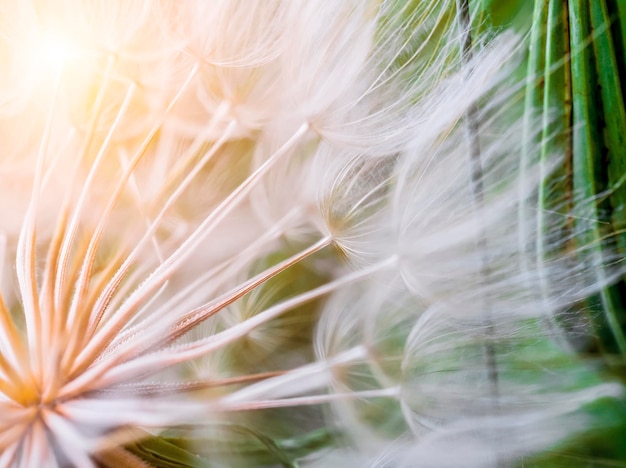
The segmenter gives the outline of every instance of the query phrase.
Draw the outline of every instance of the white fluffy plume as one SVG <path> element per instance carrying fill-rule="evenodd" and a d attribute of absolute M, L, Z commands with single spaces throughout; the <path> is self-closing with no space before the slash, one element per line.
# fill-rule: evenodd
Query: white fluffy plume
<path fill-rule="evenodd" d="M 556 344 L 568 341 L 556 322 L 560 313 L 599 287 L 581 251 L 537 264 L 520 245 L 534 242 L 539 233 L 533 216 L 520 216 L 520 208 L 533 198 L 545 169 L 528 168 L 520 181 L 518 155 L 522 143 L 514 108 L 520 96 L 505 77 L 514 65 L 517 39 L 511 33 L 477 41 L 468 55 L 454 2 L 378 0 L 163 1 L 11 0 L 0 2 L 0 142 L 2 297 L 0 304 L 0 466 L 144 466 L 153 463 L 128 447 L 171 430 L 200 439 L 221 424 L 253 421 L 257 411 L 285 407 L 308 422 L 296 430 L 340 429 L 345 447 L 311 455 L 302 462 L 392 466 L 480 466 L 494 466 L 547 447 L 569 434 L 570 429 L 554 430 L 558 420 L 592 400 L 621 393 L 617 384 L 579 385 L 571 351 Z M 325 407 L 325 419 L 309 407 Z"/>

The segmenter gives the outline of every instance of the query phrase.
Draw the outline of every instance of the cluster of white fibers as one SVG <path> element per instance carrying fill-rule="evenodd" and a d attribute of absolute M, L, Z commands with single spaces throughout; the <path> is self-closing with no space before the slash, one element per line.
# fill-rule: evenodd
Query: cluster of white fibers
<path fill-rule="evenodd" d="M 565 360 L 569 352 L 552 344 L 559 334 L 552 318 L 586 294 L 601 286 L 585 280 L 584 259 L 555 257 L 538 265 L 517 247 L 534 240 L 533 220 L 518 216 L 520 205 L 533 198 L 541 171 L 526 167 L 523 185 L 518 182 L 517 153 L 522 144 L 514 116 L 507 131 L 502 131 L 502 105 L 516 95 L 501 84 L 517 39 L 504 34 L 490 42 L 480 40 L 468 57 L 454 1 L 342 0 L 4 0 L 0 2 L 0 165 L 2 266 L 0 313 L 0 466 L 152 466 L 129 446 L 166 432 L 206 441 L 222 428 L 247 428 L 268 449 L 279 451 L 270 438 L 323 429 L 342 432 L 343 447 L 310 452 L 300 463 L 345 466 L 494 466 L 548 446 L 577 428 L 553 430 L 558 418 L 599 397 L 620 392 L 613 384 L 575 387 L 576 372 L 527 361 L 525 356 L 550 352 Z M 210 456 L 216 467 L 242 462 L 239 453 Z M 191 447 L 200 460 L 207 447 Z"/>

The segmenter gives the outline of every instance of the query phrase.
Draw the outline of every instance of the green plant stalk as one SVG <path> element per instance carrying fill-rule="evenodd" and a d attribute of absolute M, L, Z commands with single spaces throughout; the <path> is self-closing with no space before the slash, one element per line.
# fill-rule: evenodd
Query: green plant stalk
<path fill-rule="evenodd" d="M 530 38 L 524 111 L 523 131 L 524 133 L 522 153 L 522 167 L 525 168 L 534 163 L 533 158 L 534 150 L 539 143 L 541 132 L 537 127 L 543 102 L 544 86 L 545 52 L 545 45 L 547 30 L 547 17 L 549 0 L 536 0 L 534 7 Z"/>
<path fill-rule="evenodd" d="M 469 155 L 469 165 L 474 204 L 478 213 L 484 202 L 483 164 L 482 166 L 480 139 L 480 125 L 478 113 L 478 104 L 474 103 L 468 109 L 465 115 Z M 489 297 L 484 297 L 484 319 L 488 339 L 484 346 L 484 355 L 487 372 L 487 378 L 490 384 L 490 393 L 497 408 L 500 396 L 498 365 L 495 344 L 488 341 L 495 335 L 495 324 L 493 320 Z M 461 53 L 462 57 L 462 64 L 466 67 L 471 64 L 472 56 L 472 24 L 468 0 L 457 0 L 457 11 L 459 28 L 462 35 Z M 491 272 L 487 265 L 490 263 L 483 253 L 479 274 L 482 280 L 488 280 Z M 487 239 L 482 231 L 478 236 L 477 245 L 481 252 L 488 251 Z"/>
<path fill-rule="evenodd" d="M 527 176 L 527 171 L 535 162 L 535 150 L 540 144 L 541 130 L 536 127 L 541 118 L 541 111 L 543 100 L 545 57 L 545 49 L 544 45 L 546 33 L 548 0 L 535 0 L 530 36 L 529 51 L 526 75 L 526 83 L 523 120 L 523 131 L 520 167 L 520 180 L 522 187 Z M 520 249 L 526 253 L 530 247 L 527 243 L 528 236 L 524 227 L 529 216 L 529 202 L 523 202 L 519 208 L 520 232 Z M 522 267 L 529 269 L 528 264 Z"/>
<path fill-rule="evenodd" d="M 542 185 L 540 185 L 538 219 L 538 226 L 541 233 L 546 234 L 545 210 L 554 210 L 556 205 L 562 204 L 563 198 L 569 196 L 568 187 L 562 182 L 567 175 L 567 166 L 570 162 L 571 156 L 571 72 L 567 58 L 569 54 L 569 36 L 567 7 L 562 0 L 550 0 L 548 9 L 544 72 L 545 83 L 543 101 L 540 165 Z M 553 172 L 549 170 L 550 162 L 555 154 L 564 152 L 564 170 L 555 172 L 554 177 L 549 177 Z M 546 254 L 543 243 L 544 237 L 539 235 L 538 242 L 538 255 L 542 256 Z M 554 188 L 558 189 L 558 193 L 554 193 Z M 557 183 L 556 188 L 553 181 Z"/>
<path fill-rule="evenodd" d="M 614 4 L 615 12 L 617 16 L 616 18 L 610 18 L 618 21 L 617 30 L 619 31 L 620 41 L 620 47 L 622 55 L 620 58 L 622 62 L 626 62 L 626 57 L 623 55 L 626 55 L 626 1 L 622 0 L 615 0 Z M 622 67 L 626 67 L 626 63 L 622 63 Z M 623 74 L 625 72 L 624 68 L 621 68 Z"/>
<path fill-rule="evenodd" d="M 601 179 L 602 162 L 600 145 L 601 137 L 595 125 L 598 120 L 597 110 L 598 104 L 595 99 L 595 77 L 593 50 L 589 45 L 589 40 L 592 36 L 589 6 L 588 0 L 570 0 L 569 5 L 570 28 L 573 112 L 573 182 L 577 201 L 575 209 L 577 238 L 584 248 L 590 249 L 597 278 L 600 284 L 608 283 L 607 274 L 603 266 L 606 262 L 603 250 L 604 235 L 601 229 L 598 208 L 593 200 L 600 191 L 598 186 Z M 620 352 L 626 355 L 626 339 L 620 325 L 619 316 L 619 297 L 615 287 L 604 287 L 599 294 L 607 325 Z"/>
<path fill-rule="evenodd" d="M 278 440 L 271 438 L 259 431 L 239 424 L 222 424 L 220 432 L 212 437 L 187 436 L 184 432 L 180 435 L 172 434 L 160 436 L 152 436 L 146 433 L 146 438 L 128 445 L 127 450 L 153 465 L 165 468 L 183 468 L 221 466 L 223 464 L 211 462 L 237 459 L 241 463 L 254 463 L 258 465 L 293 467 L 297 466 L 296 460 L 313 452 L 332 446 L 334 442 L 334 435 L 326 429 L 315 430 L 292 438 Z M 232 441 L 229 436 L 237 435 L 241 437 Z"/>
<path fill-rule="evenodd" d="M 550 285 L 550 278 L 545 267 L 545 262 L 550 256 L 567 247 L 552 244 L 555 234 L 561 239 L 571 237 L 571 223 L 558 221 L 559 233 L 551 232 L 550 227 L 554 225 L 553 213 L 566 211 L 561 219 L 567 220 L 567 212 L 571 211 L 571 185 L 569 177 L 571 162 L 571 78 L 569 64 L 566 59 L 569 55 L 569 51 L 567 5 L 561 0 L 549 0 L 546 17 L 545 38 L 545 48 L 541 48 L 543 41 L 534 44 L 536 56 L 545 53 L 543 76 L 543 99 L 541 111 L 541 128 L 539 160 L 540 182 L 537 204 L 536 221 L 538 235 L 536 239 L 536 262 L 538 271 L 541 276 L 541 297 L 549 297 Z M 557 154 L 563 154 L 562 167 L 554 169 L 552 161 Z M 528 90 L 536 95 L 526 104 L 531 107 L 538 98 L 539 90 Z M 551 314 L 546 314 L 547 325 L 558 326 Z M 535 67 L 541 66 L 540 61 L 536 59 Z"/>
<path fill-rule="evenodd" d="M 625 182 L 626 170 L 626 114 L 622 92 L 615 46 L 611 32 L 611 18 L 605 0 L 594 0 L 590 6 L 592 28 L 594 32 L 594 39 L 593 43 L 596 57 L 598 76 L 602 99 L 603 117 L 605 125 L 605 142 L 608 153 L 608 181 L 611 197 L 613 230 L 617 233 L 617 243 L 620 254 L 626 255 L 626 186 Z"/>

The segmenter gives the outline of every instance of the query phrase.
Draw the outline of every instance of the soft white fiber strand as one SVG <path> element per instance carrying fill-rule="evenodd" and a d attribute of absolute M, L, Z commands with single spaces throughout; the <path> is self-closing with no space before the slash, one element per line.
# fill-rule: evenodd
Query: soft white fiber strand
<path fill-rule="evenodd" d="M 332 463 L 352 466 L 494 466 L 549 447 L 578 430 L 585 421 L 565 418 L 589 402 L 622 394 L 620 385 L 579 378 L 587 370 L 570 351 L 555 344 L 570 339 L 558 318 L 620 274 L 618 266 L 600 280 L 590 271 L 598 265 L 586 249 L 536 262 L 527 248 L 543 234 L 535 215 L 522 215 L 551 167 L 529 166 L 520 179 L 519 86 L 508 82 L 520 38 L 506 33 L 476 40 L 471 58 L 462 52 L 454 2 L 236 0 L 131 2 L 18 0 L 0 3 L 0 107 L 1 260 L 0 345 L 0 465 L 5 466 L 98 466 L 118 457 L 143 467 L 128 445 L 171 433 L 200 437 L 216 427 L 256 424 L 268 415 L 285 414 L 284 424 L 300 436 L 305 430 L 341 431 L 340 447 L 309 455 L 302 464 Z M 315 421 L 291 426 L 286 422 L 312 414 Z M 269 439 L 286 428 L 266 424 Z M 575 421 L 557 431 L 560 421 Z"/>

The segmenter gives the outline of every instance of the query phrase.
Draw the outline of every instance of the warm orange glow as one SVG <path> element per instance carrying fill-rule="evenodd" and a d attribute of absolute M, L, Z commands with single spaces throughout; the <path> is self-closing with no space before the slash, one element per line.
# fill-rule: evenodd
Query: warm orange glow
<path fill-rule="evenodd" d="M 35 38 L 30 47 L 29 54 L 33 64 L 47 68 L 61 66 L 68 61 L 79 59 L 87 55 L 87 50 L 79 45 L 77 38 L 72 37 L 59 31 L 49 30 L 44 30 Z"/>
<path fill-rule="evenodd" d="M 76 34 L 74 30 L 58 27 L 44 27 L 37 30 L 31 30 L 29 36 L 23 43 L 23 51 L 22 60 L 25 67 L 24 72 L 29 75 L 37 92 L 49 95 L 54 87 L 59 86 L 65 89 L 72 89 L 71 93 L 76 97 L 81 96 L 86 86 L 89 86 L 94 74 L 103 63 L 99 60 L 101 56 L 84 37 Z"/>
<path fill-rule="evenodd" d="M 61 64 L 68 60 L 80 57 L 82 50 L 67 37 L 53 33 L 43 35 L 42 39 L 41 48 L 39 52 L 41 60 L 56 65 Z"/>

